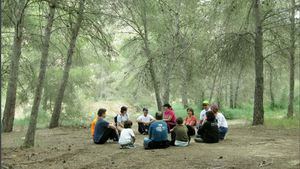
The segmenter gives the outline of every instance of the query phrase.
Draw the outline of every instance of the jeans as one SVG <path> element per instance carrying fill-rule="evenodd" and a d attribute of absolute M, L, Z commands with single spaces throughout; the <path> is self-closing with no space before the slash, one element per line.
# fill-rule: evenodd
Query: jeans
<path fill-rule="evenodd" d="M 157 142 L 152 140 L 148 138 L 144 138 L 144 148 L 147 149 L 156 149 L 165 148 L 169 147 L 169 140 L 166 140 Z"/>
<path fill-rule="evenodd" d="M 103 134 L 100 140 L 98 141 L 100 142 L 96 142 L 94 139 L 94 143 L 97 144 L 104 144 L 108 139 L 112 139 L 116 141 L 118 141 L 118 135 L 114 129 L 108 128 L 107 128 Z"/>
<path fill-rule="evenodd" d="M 228 128 L 224 127 L 219 127 L 219 139 L 222 140 L 224 139 L 226 134 L 228 130 Z"/>
<path fill-rule="evenodd" d="M 149 126 L 145 125 L 142 123 L 138 123 L 138 129 L 139 133 L 143 134 L 144 133 L 148 133 Z"/>

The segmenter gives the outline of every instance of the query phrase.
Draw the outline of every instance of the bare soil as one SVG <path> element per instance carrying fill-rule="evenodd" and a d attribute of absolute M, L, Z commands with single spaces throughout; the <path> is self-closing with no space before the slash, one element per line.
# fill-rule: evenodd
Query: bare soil
<path fill-rule="evenodd" d="M 284 169 L 289 168 L 300 169 L 300 160 L 299 129 L 269 129 L 263 126 L 255 127 L 239 123 L 231 122 L 230 129 L 226 139 L 220 143 L 214 144 L 195 143 L 194 141 L 187 147 L 182 148 L 176 147 L 171 147 L 166 149 L 152 150 L 144 150 L 142 145 L 144 136 L 136 133 L 137 137 L 136 145 L 136 149 L 120 149 L 117 143 L 108 143 L 104 145 L 96 145 L 91 142 L 89 130 L 84 128 L 71 128 L 43 129 L 37 130 L 36 141 L 36 147 L 28 149 L 21 149 L 20 146 L 24 140 L 25 131 L 20 131 L 2 134 L 2 168 L 25 169 L 91 169 L 95 168 L 100 169 L 139 169 L 143 168 L 148 169 L 164 168 L 177 169 L 188 169 L 211 168 L 215 169 L 228 168 L 232 169 L 237 168 L 267 168 Z"/>

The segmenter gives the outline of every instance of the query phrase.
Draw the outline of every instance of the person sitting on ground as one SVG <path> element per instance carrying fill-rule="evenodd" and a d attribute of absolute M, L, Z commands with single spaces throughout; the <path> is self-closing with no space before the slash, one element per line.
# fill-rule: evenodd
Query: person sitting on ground
<path fill-rule="evenodd" d="M 157 112 L 155 116 L 156 117 L 156 121 L 151 124 L 149 128 L 149 138 L 144 138 L 144 148 L 147 149 L 165 148 L 169 147 L 168 133 L 168 129 L 167 125 L 165 121 L 163 121 L 163 115 L 161 112 Z"/>
<path fill-rule="evenodd" d="M 154 117 L 149 114 L 148 115 L 148 110 L 147 108 L 143 108 L 143 115 L 140 115 L 137 119 L 138 127 L 138 131 L 142 134 L 146 135 L 148 134 L 148 130 L 151 123 L 155 121 Z"/>
<path fill-rule="evenodd" d="M 206 118 L 206 112 L 210 110 L 209 106 L 209 102 L 206 100 L 204 101 L 203 101 L 202 105 L 203 109 L 200 113 L 199 124 L 199 126 L 203 125 L 204 121 Z"/>
<path fill-rule="evenodd" d="M 219 106 L 217 104 L 213 104 L 211 107 L 211 109 L 214 114 L 215 115 L 218 126 L 219 132 L 219 138 L 220 140 L 224 140 L 227 132 L 228 132 L 228 126 L 225 116 L 220 112 L 219 111 Z"/>
<path fill-rule="evenodd" d="M 118 132 L 115 126 L 111 123 L 109 123 L 103 119 L 106 117 L 106 109 L 102 108 L 101 107 L 98 111 L 98 120 L 95 126 L 94 135 L 94 143 L 99 144 L 103 144 L 109 139 L 111 139 L 115 141 L 118 141 Z"/>
<path fill-rule="evenodd" d="M 124 122 L 124 127 L 121 132 L 120 135 L 119 142 L 121 150 L 122 149 L 130 148 L 134 148 L 135 136 L 133 130 L 131 129 L 132 123 L 130 120 Z"/>
<path fill-rule="evenodd" d="M 188 128 L 184 125 L 183 124 L 183 119 L 180 117 L 176 119 L 177 125 L 172 129 L 171 130 L 171 136 L 172 140 L 171 141 L 171 145 L 179 146 L 181 147 L 188 146 L 190 141 L 190 137 L 188 135 Z"/>
<path fill-rule="evenodd" d="M 124 122 L 129 120 L 129 117 L 127 111 L 127 107 L 123 106 L 122 106 L 120 111 L 120 115 L 119 113 L 116 118 L 117 128 L 120 133 L 121 131 L 124 127 Z"/>
<path fill-rule="evenodd" d="M 218 125 L 216 121 L 214 113 L 212 111 L 208 111 L 207 113 L 206 111 L 206 119 L 203 125 L 199 128 L 197 132 L 198 136 L 195 138 L 195 142 L 213 143 L 215 143 L 219 142 L 219 134 Z"/>
<path fill-rule="evenodd" d="M 187 126 L 188 130 L 188 135 L 191 136 L 195 135 L 195 128 L 197 123 L 197 119 L 194 115 L 194 110 L 191 108 L 187 108 L 187 114 L 188 114 L 186 118 L 185 119 L 183 124 Z"/>
<path fill-rule="evenodd" d="M 170 132 L 170 131 L 176 124 L 176 117 L 174 111 L 171 106 L 171 105 L 167 103 L 168 104 L 165 104 L 163 105 L 164 109 L 164 119 L 163 119 L 167 124 L 168 128 L 168 132 Z"/>

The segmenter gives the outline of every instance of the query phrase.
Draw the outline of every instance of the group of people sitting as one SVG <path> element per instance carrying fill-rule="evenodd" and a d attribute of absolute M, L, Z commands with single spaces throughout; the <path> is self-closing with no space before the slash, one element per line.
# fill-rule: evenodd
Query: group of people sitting
<path fill-rule="evenodd" d="M 138 130 L 140 134 L 147 135 L 149 136 L 144 139 L 144 149 L 166 148 L 171 145 L 176 146 L 187 146 L 190 144 L 191 136 L 195 136 L 195 142 L 212 143 L 216 143 L 220 140 L 224 140 L 226 134 L 228 130 L 228 125 L 224 115 L 220 112 L 217 104 L 209 105 L 208 101 L 204 101 L 202 105 L 204 109 L 201 111 L 199 121 L 194 114 L 194 110 L 191 108 L 187 108 L 187 115 L 184 119 L 181 117 L 176 118 L 175 113 L 170 104 L 164 104 L 164 113 L 158 111 L 155 115 L 155 118 L 150 115 L 147 108 L 143 108 L 143 114 L 137 118 Z M 92 134 L 94 143 L 99 144 L 103 144 L 109 140 L 116 141 L 120 144 L 120 148 L 133 148 L 135 141 L 135 134 L 131 128 L 133 123 L 129 118 L 127 111 L 127 107 L 122 106 L 119 114 L 114 118 L 114 122 L 110 123 L 104 120 L 106 116 L 106 109 L 102 108 L 98 109 L 98 117 L 94 119 L 91 125 L 91 134 Z M 168 133 L 170 133 L 171 139 L 168 139 Z"/>

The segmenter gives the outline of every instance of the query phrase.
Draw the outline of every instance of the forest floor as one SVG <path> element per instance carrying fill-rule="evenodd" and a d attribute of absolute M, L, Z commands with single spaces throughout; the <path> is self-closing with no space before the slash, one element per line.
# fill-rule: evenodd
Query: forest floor
<path fill-rule="evenodd" d="M 272 129 L 262 126 L 256 127 L 252 127 L 248 124 L 240 123 L 237 121 L 229 121 L 230 127 L 226 140 L 216 144 L 205 144 L 192 142 L 189 146 L 184 148 L 172 147 L 166 149 L 154 150 L 144 150 L 142 145 L 144 136 L 137 133 L 136 149 L 120 149 L 117 143 L 108 143 L 104 145 L 96 145 L 91 142 L 90 134 L 88 129 L 78 128 L 38 129 L 36 135 L 36 147 L 24 150 L 19 148 L 23 141 L 25 135 L 24 131 L 19 131 L 7 134 L 7 133 L 2 134 L 2 162 L 3 168 L 24 169 L 91 169 L 95 168 L 102 169 L 125 169 L 129 168 L 134 169 L 143 169 L 170 168 L 174 169 L 211 168 L 217 169 L 226 168 L 234 169 L 235 168 L 276 168 L 274 169 L 300 168 L 300 161 L 299 128 L 293 129 Z"/>

